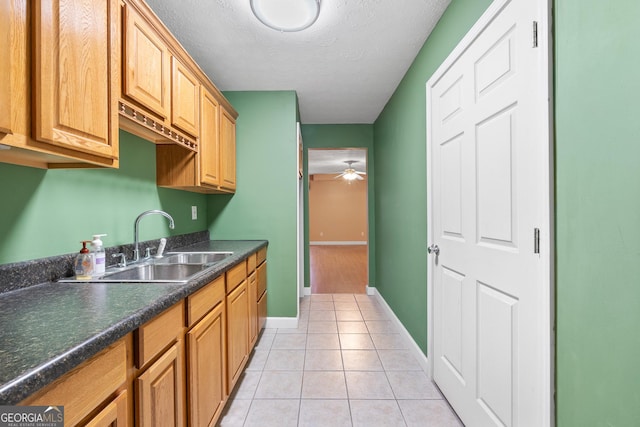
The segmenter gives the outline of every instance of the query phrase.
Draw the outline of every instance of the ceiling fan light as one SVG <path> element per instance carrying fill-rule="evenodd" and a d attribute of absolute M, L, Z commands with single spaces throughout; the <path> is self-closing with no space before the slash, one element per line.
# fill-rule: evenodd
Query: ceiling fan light
<path fill-rule="evenodd" d="M 320 9 L 320 0 L 250 0 L 251 8 L 255 16 L 265 25 L 273 29 L 284 32 L 294 32 L 303 30 L 309 27 L 317 20 Z"/>
<path fill-rule="evenodd" d="M 352 171 L 347 171 L 343 176 L 344 179 L 350 181 L 355 180 L 359 177 L 358 176 L 355 172 L 356 171 L 350 170 Z"/>

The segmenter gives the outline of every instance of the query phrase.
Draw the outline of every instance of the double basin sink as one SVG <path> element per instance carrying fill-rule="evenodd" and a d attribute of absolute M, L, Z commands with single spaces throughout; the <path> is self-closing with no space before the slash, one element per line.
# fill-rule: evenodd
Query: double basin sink
<path fill-rule="evenodd" d="M 232 255 L 234 252 L 169 252 L 164 257 L 157 259 L 152 258 L 124 267 L 110 267 L 102 277 L 89 280 L 95 282 L 162 282 L 185 283 Z M 74 278 L 61 279 L 60 282 L 78 282 L 82 281 Z"/>

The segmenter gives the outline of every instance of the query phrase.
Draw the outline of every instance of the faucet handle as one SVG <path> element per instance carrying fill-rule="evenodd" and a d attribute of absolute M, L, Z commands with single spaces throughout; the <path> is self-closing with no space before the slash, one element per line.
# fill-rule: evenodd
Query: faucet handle
<path fill-rule="evenodd" d="M 151 252 L 152 248 L 151 247 L 147 247 L 145 251 L 145 258 L 150 258 L 151 256 Z"/>
<path fill-rule="evenodd" d="M 115 253 L 117 254 L 112 254 L 112 258 L 120 258 L 120 260 L 117 264 L 118 267 L 122 268 L 127 266 L 126 257 L 127 256 L 123 253 Z"/>
<path fill-rule="evenodd" d="M 165 249 L 166 243 L 167 242 L 166 238 L 161 238 L 160 241 L 159 245 L 156 252 L 155 258 L 161 258 Z"/>

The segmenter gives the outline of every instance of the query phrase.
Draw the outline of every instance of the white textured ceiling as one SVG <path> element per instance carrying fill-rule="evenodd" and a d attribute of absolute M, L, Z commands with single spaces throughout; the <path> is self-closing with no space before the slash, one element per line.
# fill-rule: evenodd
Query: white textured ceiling
<path fill-rule="evenodd" d="M 308 149 L 308 175 L 321 174 L 342 173 L 347 167 L 347 161 L 354 161 L 353 168 L 359 172 L 366 172 L 367 168 L 366 164 L 367 150 L 363 149 Z"/>
<path fill-rule="evenodd" d="M 265 27 L 253 16 L 248 0 L 146 0 L 151 7 L 216 85 L 222 91 L 277 90 L 295 90 L 298 94 L 301 122 L 308 124 L 373 123 L 382 110 L 450 1 L 446 0 L 321 0 L 321 10 L 318 19 L 312 27 L 297 33 L 279 32 Z"/>

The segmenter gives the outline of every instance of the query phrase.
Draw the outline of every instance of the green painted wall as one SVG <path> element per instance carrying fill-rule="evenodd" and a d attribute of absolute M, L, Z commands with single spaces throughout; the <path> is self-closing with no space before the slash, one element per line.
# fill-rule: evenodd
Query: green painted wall
<path fill-rule="evenodd" d="M 309 286 L 310 281 L 309 250 L 309 231 L 308 178 L 307 169 L 309 148 L 367 148 L 368 201 L 369 235 L 369 286 L 374 287 L 376 282 L 375 259 L 375 195 L 374 191 L 375 185 L 375 170 L 373 138 L 373 126 L 369 124 L 343 124 L 339 125 L 301 125 L 304 149 L 304 176 L 305 220 L 305 286 Z"/>
<path fill-rule="evenodd" d="M 640 425 L 640 336 L 637 331 L 640 324 L 640 168 L 640 50 L 637 43 L 640 38 L 640 2 L 633 0 L 610 2 L 575 0 L 555 1 L 556 206 L 557 290 L 557 426 L 625 426 Z"/>
<path fill-rule="evenodd" d="M 426 172 L 426 94 L 425 85 L 428 79 L 490 4 L 490 0 L 453 0 L 423 47 L 392 97 L 374 125 L 374 140 L 376 168 L 375 204 L 376 226 L 376 287 L 420 347 L 426 354 L 427 334 L 427 306 L 426 285 L 427 281 Z"/>
<path fill-rule="evenodd" d="M 213 239 L 269 239 L 268 256 L 268 317 L 297 317 L 296 238 L 297 157 L 297 98 L 294 91 L 277 92 L 224 92 L 227 98 L 239 113 L 237 124 L 237 193 L 232 196 L 210 196 L 208 202 L 210 232 Z"/>
<path fill-rule="evenodd" d="M 133 242 L 133 224 L 138 214 L 148 209 L 163 209 L 174 217 L 176 228 L 170 231 L 166 219 L 159 216 L 146 217 L 140 224 L 140 240 L 156 239 L 165 236 L 207 230 L 206 196 L 187 192 L 155 187 L 155 145 L 120 130 L 120 169 L 98 169 L 44 170 L 0 163 L 0 199 L 3 203 L 0 215 L 0 264 L 76 252 L 81 248 L 80 240 L 90 239 L 94 233 L 107 233 L 104 242 L 106 247 Z M 199 206 L 199 219 L 191 221 L 191 205 Z"/>

